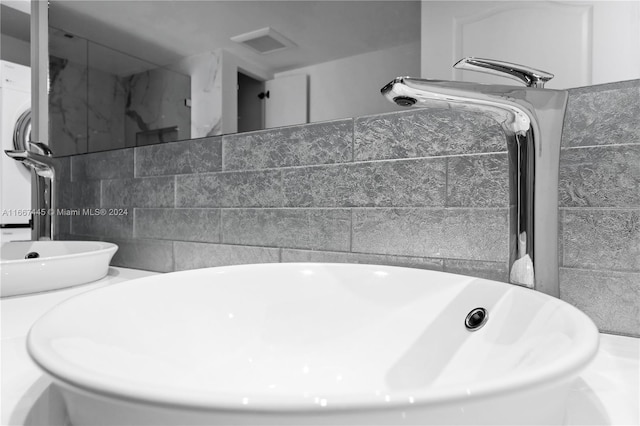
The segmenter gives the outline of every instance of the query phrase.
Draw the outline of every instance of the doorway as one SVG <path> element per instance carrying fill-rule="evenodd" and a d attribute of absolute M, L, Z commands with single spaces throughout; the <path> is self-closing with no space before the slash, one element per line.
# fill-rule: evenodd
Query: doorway
<path fill-rule="evenodd" d="M 237 77 L 238 91 L 237 132 L 246 132 L 264 129 L 264 97 L 265 83 L 239 71 Z"/>

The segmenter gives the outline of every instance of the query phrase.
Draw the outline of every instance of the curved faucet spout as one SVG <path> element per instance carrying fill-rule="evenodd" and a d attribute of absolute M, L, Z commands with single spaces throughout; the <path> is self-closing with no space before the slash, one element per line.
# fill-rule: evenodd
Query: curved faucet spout
<path fill-rule="evenodd" d="M 511 218 L 515 226 L 511 226 L 510 282 L 539 290 L 557 297 L 559 293 L 557 244 L 558 238 L 558 183 L 560 142 L 568 91 L 504 85 L 490 85 L 475 83 L 398 77 L 383 87 L 380 92 L 389 100 L 401 106 L 448 108 L 478 112 L 490 115 L 500 124 L 505 133 L 510 161 L 510 183 L 516 209 Z"/>
<path fill-rule="evenodd" d="M 494 119 L 500 123 L 505 131 L 511 134 L 524 134 L 531 129 L 537 127 L 536 116 L 530 103 L 526 101 L 526 94 L 523 88 L 513 86 L 493 85 L 465 82 L 420 79 L 408 77 L 398 77 L 383 87 L 380 92 L 391 101 L 401 106 L 443 107 L 470 110 L 481 112 L 491 115 Z"/>
<path fill-rule="evenodd" d="M 35 171 L 38 176 L 50 179 L 54 179 L 55 175 L 53 159 L 51 157 L 28 151 L 14 150 L 5 150 L 6 155 L 24 164 Z"/>

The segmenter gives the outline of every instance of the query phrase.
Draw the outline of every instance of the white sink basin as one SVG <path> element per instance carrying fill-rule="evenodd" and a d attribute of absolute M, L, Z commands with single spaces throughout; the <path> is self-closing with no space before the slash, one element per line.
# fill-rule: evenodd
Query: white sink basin
<path fill-rule="evenodd" d="M 572 381 L 596 354 L 599 334 L 590 319 L 569 304 L 538 292 L 506 284 L 433 271 L 370 265 L 320 264 L 270 264 L 212 268 L 153 276 L 87 292 L 55 307 L 34 325 L 27 339 L 30 356 L 62 390 L 72 425 L 306 424 L 562 424 L 567 393 Z M 483 327 L 470 332 L 465 326 L 466 314 L 478 307 L 486 308 L 489 317 Z"/>
<path fill-rule="evenodd" d="M 88 283 L 102 278 L 107 274 L 110 261 L 117 250 L 117 245 L 111 243 L 90 241 L 15 241 L 2 243 L 0 255 L 1 297 L 21 295 L 53 290 Z M 25 259 L 29 253 L 32 258 Z"/>

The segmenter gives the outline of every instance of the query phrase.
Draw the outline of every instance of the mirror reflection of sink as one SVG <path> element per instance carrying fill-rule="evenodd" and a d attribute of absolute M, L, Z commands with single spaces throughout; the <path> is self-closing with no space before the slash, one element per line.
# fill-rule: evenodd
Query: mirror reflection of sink
<path fill-rule="evenodd" d="M 14 241 L 2 243 L 0 254 L 1 297 L 15 296 L 60 289 L 92 282 L 102 278 L 107 274 L 110 261 L 118 248 L 116 244 L 94 241 Z"/>
<path fill-rule="evenodd" d="M 598 330 L 586 315 L 561 300 L 528 289 L 487 280 L 433 271 L 385 266 L 305 263 L 231 266 L 163 274 L 97 289 L 65 301 L 37 320 L 28 337 L 29 355 L 61 390 L 73 425 L 126 425 L 296 424 L 474 424 L 563 424 L 566 398 L 573 381 L 594 357 L 598 347 Z M 484 307 L 486 316 L 468 316 Z"/>

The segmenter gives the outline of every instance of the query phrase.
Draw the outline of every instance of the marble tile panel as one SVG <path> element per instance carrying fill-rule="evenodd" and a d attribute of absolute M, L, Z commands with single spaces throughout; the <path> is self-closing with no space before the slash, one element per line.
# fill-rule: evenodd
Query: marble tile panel
<path fill-rule="evenodd" d="M 361 163 L 288 169 L 282 170 L 285 201 L 286 206 L 334 207 L 365 206 L 444 206 L 446 186 L 446 160 L 434 158 Z"/>
<path fill-rule="evenodd" d="M 366 160 L 422 157 L 506 151 L 506 138 L 499 124 L 489 116 L 472 112 L 464 112 L 447 109 L 427 108 L 356 118 L 354 124 L 354 161 Z"/>
<path fill-rule="evenodd" d="M 125 140 L 126 146 L 135 146 L 189 139 L 191 135 L 191 109 L 185 105 L 185 100 L 191 97 L 190 77 L 164 68 L 155 68 L 125 77 L 122 82 L 127 93 L 127 101 L 125 107 Z"/>
<path fill-rule="evenodd" d="M 87 100 L 88 152 L 94 152 L 121 148 L 125 148 L 125 131 L 124 127 L 126 96 L 126 91 L 119 78 L 114 74 L 90 67 L 88 73 Z"/>
<path fill-rule="evenodd" d="M 509 266 L 507 262 L 493 262 L 472 260 L 456 259 L 444 259 L 444 271 L 451 273 L 481 278 L 503 282 L 509 282 Z"/>
<path fill-rule="evenodd" d="M 281 170 L 268 170 L 266 171 L 242 172 L 226 172 L 207 174 L 176 176 L 176 207 L 279 207 L 283 205 L 282 184 Z"/>
<path fill-rule="evenodd" d="M 275 263 L 279 262 L 280 256 L 280 249 L 276 248 L 254 247 L 231 245 L 188 242 L 174 242 L 175 260 L 175 270 L 179 271 L 184 270 L 218 266 L 260 263 Z"/>
<path fill-rule="evenodd" d="M 562 143 L 563 147 L 589 146 L 612 144 L 636 144 L 640 143 L 640 91 L 640 79 L 632 81 L 570 90 L 563 130 Z"/>
<path fill-rule="evenodd" d="M 222 214 L 222 242 L 232 244 L 319 249 L 324 250 L 338 250 L 349 251 L 350 244 L 351 213 L 349 209 L 223 209 Z"/>
<path fill-rule="evenodd" d="M 241 134 L 223 136 L 224 152 L 224 170 L 237 170 L 256 169 L 347 162 L 352 160 L 352 148 L 353 120 L 349 119 L 280 128 Z"/>
<path fill-rule="evenodd" d="M 151 178 L 115 179 L 102 181 L 102 207 L 174 207 L 175 193 L 174 177 L 153 177 Z"/>
<path fill-rule="evenodd" d="M 203 53 L 182 58 L 172 65 L 171 68 L 191 77 L 191 137 L 196 138 L 217 135 L 221 134 L 222 96 L 222 63 L 223 49 L 217 48 Z"/>
<path fill-rule="evenodd" d="M 509 256 L 509 232 L 508 209 L 471 209 L 378 208 L 374 209 L 353 209 L 353 222 L 352 251 L 357 252 L 438 258 L 496 261 L 506 261 Z"/>
<path fill-rule="evenodd" d="M 318 251 L 291 249 L 282 249 L 282 262 L 307 262 L 340 263 L 370 264 L 405 267 L 441 271 L 443 268 L 443 259 L 437 259 L 416 257 L 385 255 L 323 251 Z"/>
<path fill-rule="evenodd" d="M 123 149 L 82 155 L 71 157 L 71 181 L 102 179 L 120 179 L 134 176 L 134 149 Z"/>
<path fill-rule="evenodd" d="M 601 210 L 579 209 L 577 210 L 564 210 L 563 237 L 563 265 L 567 267 L 593 269 L 600 269 L 624 271 L 640 271 L 640 210 Z"/>
<path fill-rule="evenodd" d="M 212 242 L 220 243 L 220 209 L 152 209 L 136 208 L 134 216 L 134 232 L 136 238 L 150 238 L 183 241 Z"/>
<path fill-rule="evenodd" d="M 636 145 L 595 147 L 591 148 L 562 149 L 561 153 L 559 187 L 560 206 L 567 207 L 640 207 L 640 144 Z"/>
<path fill-rule="evenodd" d="M 135 173 L 136 177 L 165 175 L 188 174 L 213 172 L 222 170 L 222 142 L 221 137 L 209 137 L 200 139 L 180 141 L 135 148 Z"/>
<path fill-rule="evenodd" d="M 448 158 L 447 181 L 447 207 L 506 207 L 510 205 L 509 164 L 507 153 L 502 154 L 476 155 L 454 157 Z"/>
<path fill-rule="evenodd" d="M 72 60 L 61 58 L 51 55 L 49 59 L 49 108 L 50 148 L 56 156 L 62 156 L 86 153 L 88 148 L 87 143 L 88 138 L 87 131 L 87 76 L 86 57 L 79 57 Z M 83 49 L 75 50 L 80 53 Z"/>
<path fill-rule="evenodd" d="M 153 271 L 158 272 L 170 272 L 174 271 L 174 262 L 173 241 L 153 240 L 127 239 L 108 238 L 103 240 L 117 244 L 119 248 L 112 260 L 111 265 L 115 266 Z"/>
<path fill-rule="evenodd" d="M 640 273 L 633 273 L 606 271 L 560 268 L 560 298 L 578 308 L 588 315 L 595 323 L 601 332 L 606 332 L 636 337 L 640 337 L 640 288 Z"/>

